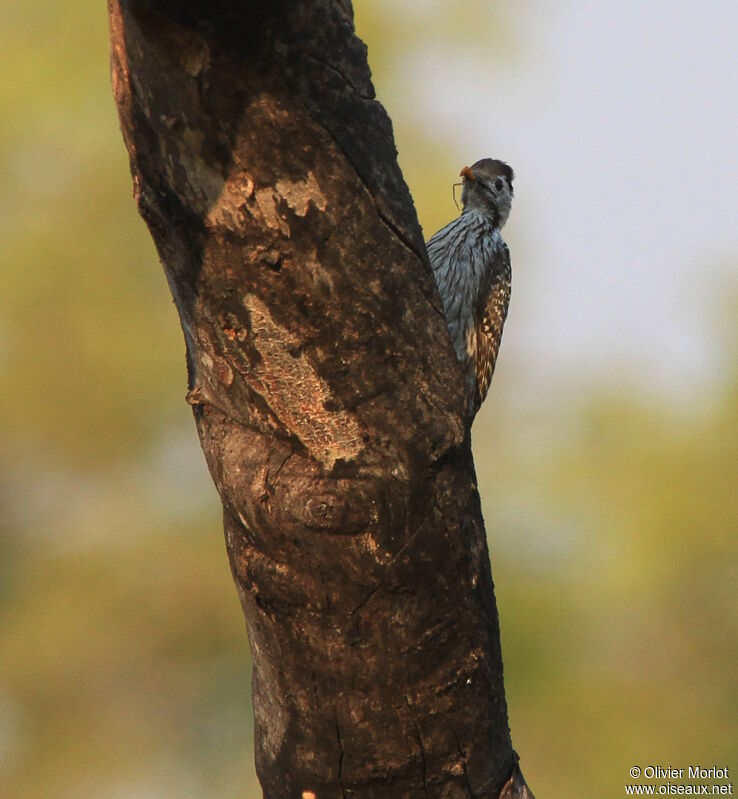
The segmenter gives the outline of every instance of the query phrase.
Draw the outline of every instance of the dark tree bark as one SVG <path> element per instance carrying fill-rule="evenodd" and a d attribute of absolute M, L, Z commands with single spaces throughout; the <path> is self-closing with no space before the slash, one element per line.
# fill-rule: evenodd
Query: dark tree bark
<path fill-rule="evenodd" d="M 262 3 L 110 0 L 113 84 L 132 167 L 135 200 L 155 240 L 182 323 L 187 349 L 189 394 L 204 454 L 223 503 L 227 548 L 252 647 L 257 772 L 267 799 L 294 797 L 472 797 L 526 796 L 509 737 L 493 586 L 466 422 L 461 371 L 452 352 L 412 202 L 396 161 L 390 121 L 374 97 L 363 44 L 354 36 L 349 0 Z"/>

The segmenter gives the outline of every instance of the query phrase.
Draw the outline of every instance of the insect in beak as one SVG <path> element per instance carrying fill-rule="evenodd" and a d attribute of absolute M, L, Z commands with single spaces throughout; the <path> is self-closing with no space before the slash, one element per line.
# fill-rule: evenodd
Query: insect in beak
<path fill-rule="evenodd" d="M 471 182 L 476 182 L 476 179 L 470 167 L 466 166 L 460 171 L 460 176 L 467 179 Z"/>
<path fill-rule="evenodd" d="M 463 185 L 461 182 L 456 182 L 458 183 L 453 184 L 452 191 L 452 197 L 457 210 L 459 210 L 459 205 L 457 200 L 456 199 L 456 188 Z"/>

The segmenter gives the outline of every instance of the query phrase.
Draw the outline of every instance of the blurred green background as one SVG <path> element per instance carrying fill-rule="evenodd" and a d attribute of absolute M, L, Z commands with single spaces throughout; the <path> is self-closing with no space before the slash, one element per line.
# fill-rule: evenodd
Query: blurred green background
<path fill-rule="evenodd" d="M 638 19 L 612 3 L 361 2 L 356 3 L 358 33 L 367 41 L 377 92 L 393 117 L 400 159 L 427 236 L 455 214 L 449 188 L 462 165 L 488 155 L 507 158 L 518 171 L 516 206 L 507 230 L 515 275 L 512 310 L 491 395 L 474 427 L 474 442 L 500 611 L 511 727 L 529 782 L 539 797 L 620 797 L 633 764 L 737 766 L 736 439 L 738 416 L 735 148 L 729 123 L 737 83 L 722 59 L 735 42 L 736 8 L 727 2 L 703 16 L 697 3 L 634 5 Z M 0 797 L 141 797 L 260 797 L 253 770 L 248 644 L 222 541 L 220 513 L 186 404 L 184 348 L 175 312 L 149 236 L 132 203 L 128 167 L 109 84 L 106 12 L 100 3 L 0 2 L 0 38 L 5 66 L 0 75 L 0 423 Z M 697 77 L 680 83 L 672 57 Z"/>

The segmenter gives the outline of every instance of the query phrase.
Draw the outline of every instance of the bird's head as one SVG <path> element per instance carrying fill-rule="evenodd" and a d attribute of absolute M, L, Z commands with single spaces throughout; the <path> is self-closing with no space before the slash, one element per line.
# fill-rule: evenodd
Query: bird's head
<path fill-rule="evenodd" d="M 464 211 L 471 210 L 478 210 L 491 218 L 496 226 L 503 227 L 510 213 L 513 195 L 513 187 L 514 173 L 512 168 L 504 162 L 496 159 L 485 158 L 476 162 L 470 167 L 466 166 L 461 171 L 460 175 L 463 179 L 462 200 Z"/>

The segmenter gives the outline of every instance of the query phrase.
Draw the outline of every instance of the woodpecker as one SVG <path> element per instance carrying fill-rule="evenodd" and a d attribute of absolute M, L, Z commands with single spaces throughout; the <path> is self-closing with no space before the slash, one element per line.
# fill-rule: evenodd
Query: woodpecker
<path fill-rule="evenodd" d="M 462 187 L 462 212 L 457 218 L 435 233 L 427 243 L 429 259 L 442 302 L 446 322 L 456 355 L 464 371 L 470 416 L 475 415 L 487 394 L 497 359 L 504 323 L 507 315 L 511 288 L 511 268 L 509 250 L 500 232 L 508 218 L 512 205 L 514 172 L 508 164 L 496 159 L 486 158 L 461 169 Z"/>

